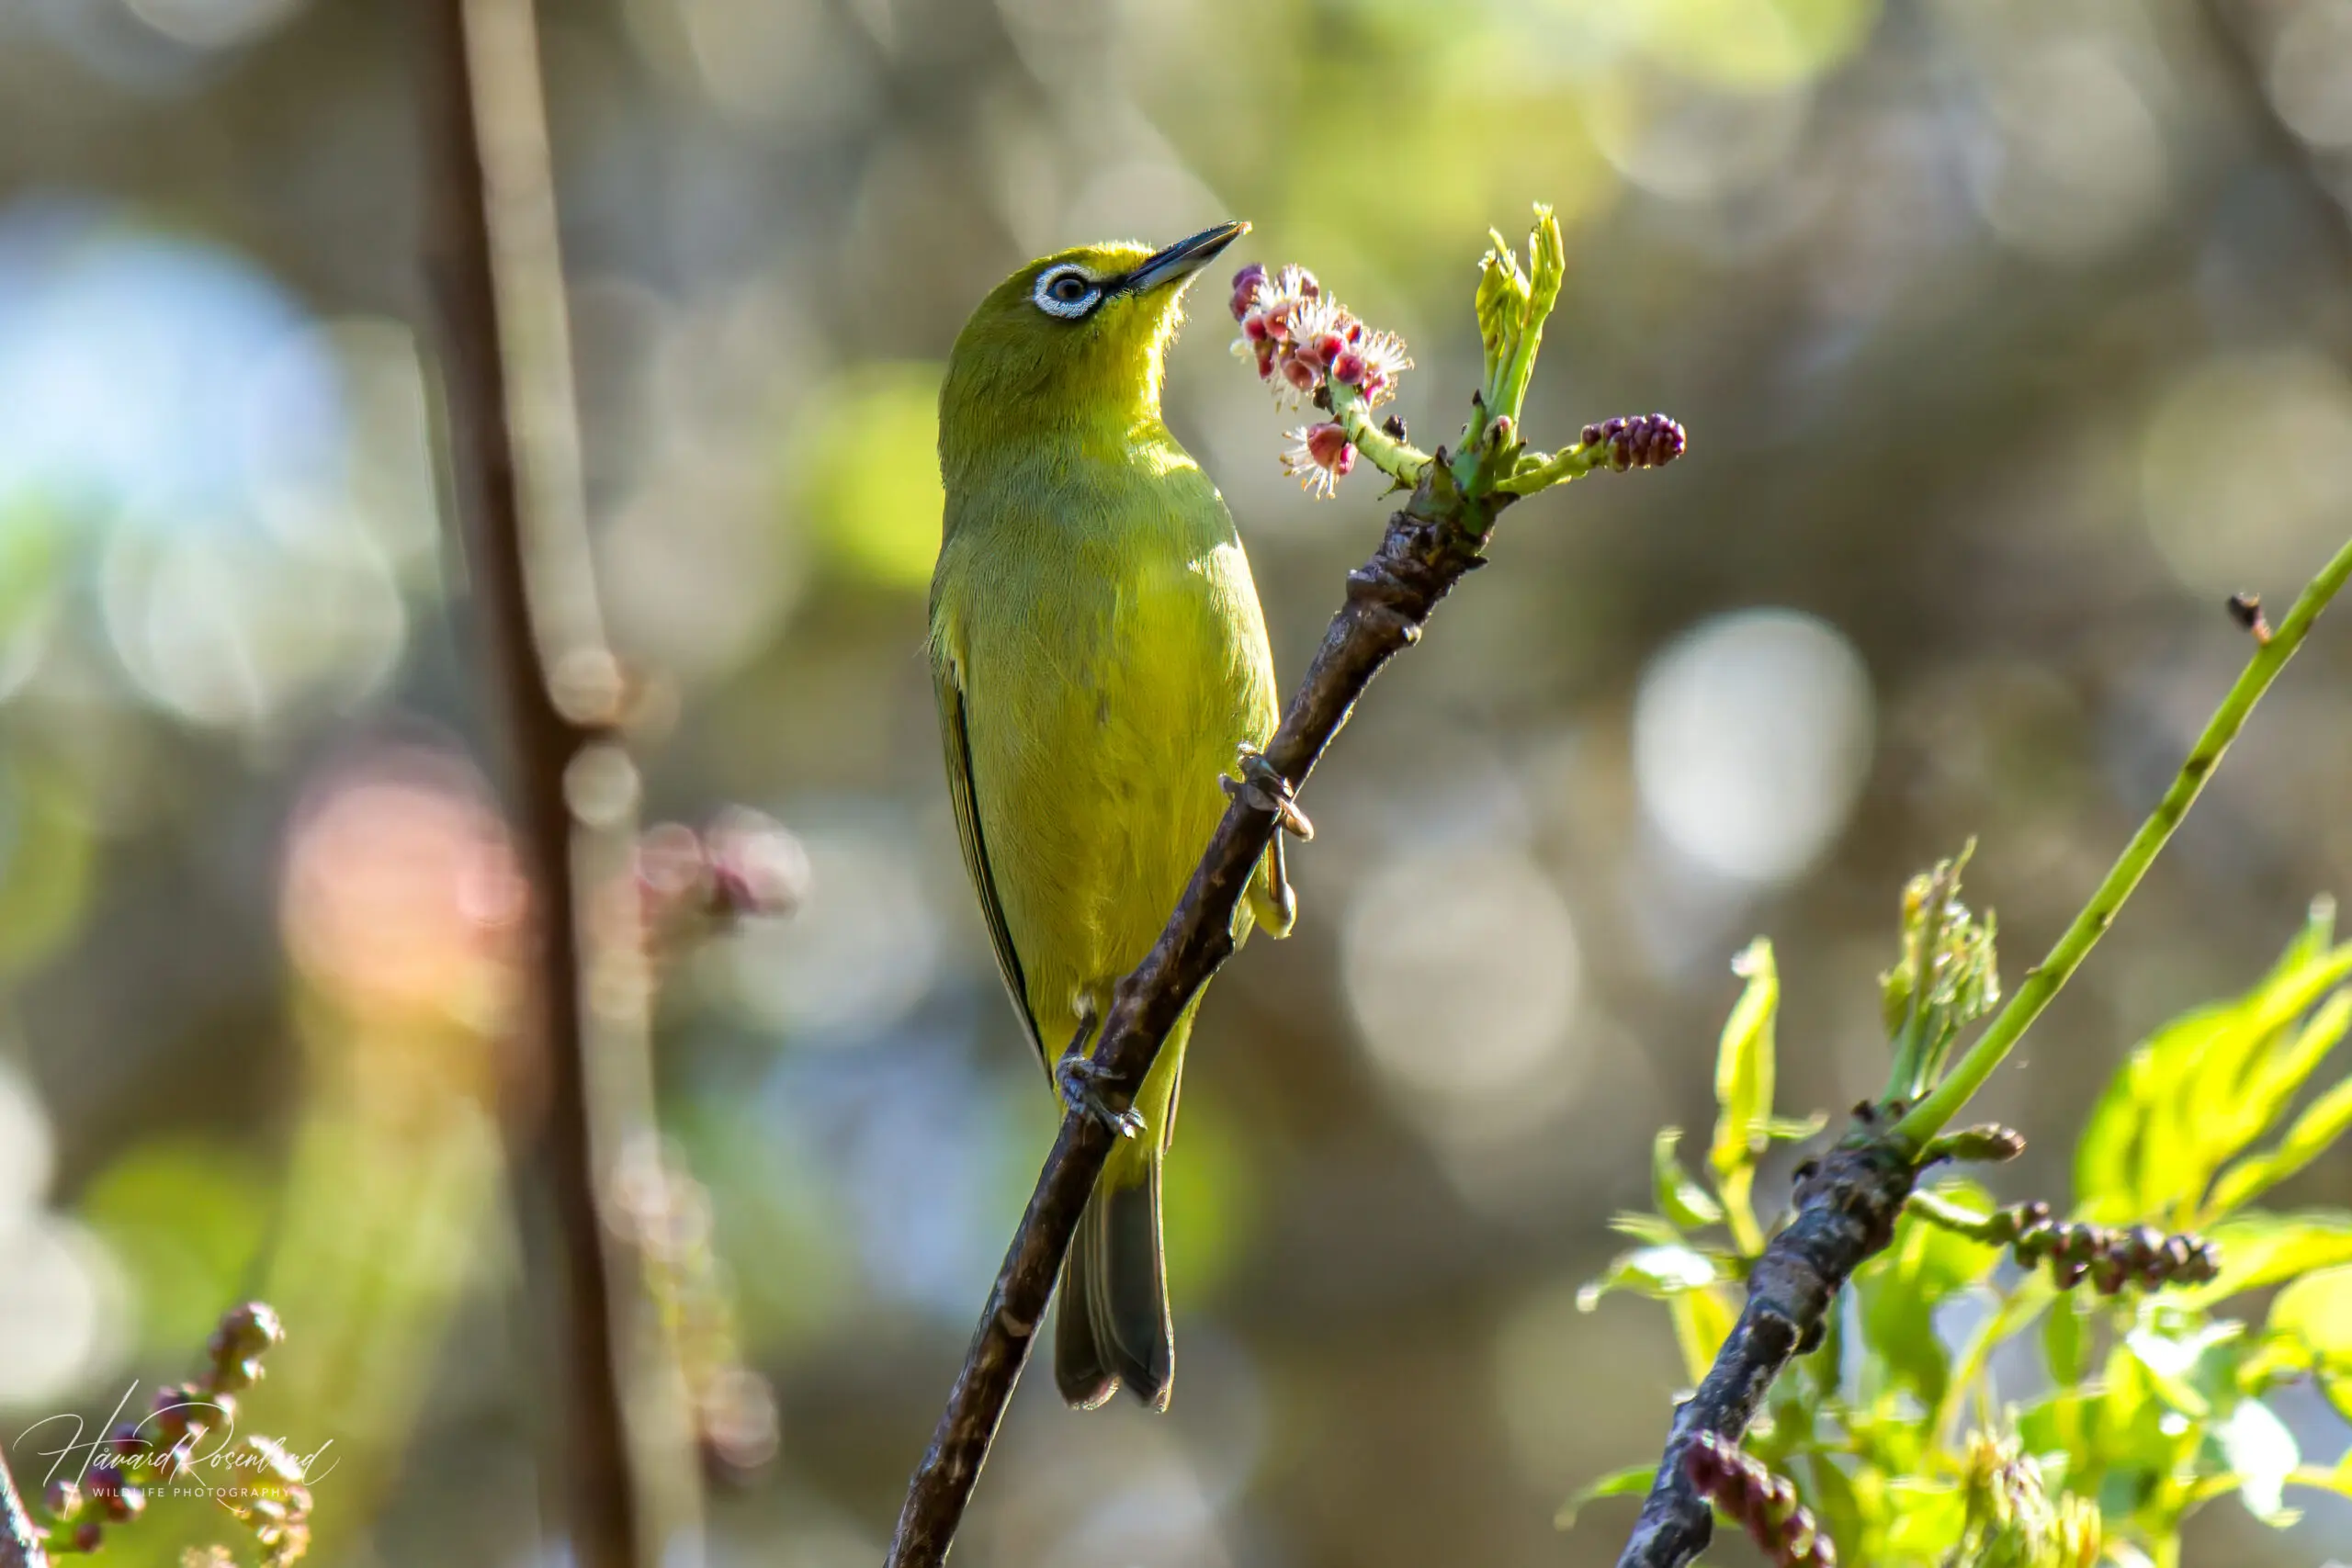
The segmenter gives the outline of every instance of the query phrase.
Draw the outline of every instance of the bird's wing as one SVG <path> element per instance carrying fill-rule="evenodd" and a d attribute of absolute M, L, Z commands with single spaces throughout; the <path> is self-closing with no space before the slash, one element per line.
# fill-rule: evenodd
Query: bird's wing
<path fill-rule="evenodd" d="M 957 831 L 967 867 L 976 890 L 1000 972 L 1029 1039 L 1050 1071 L 1052 1062 L 1030 1008 L 1023 968 L 996 890 L 975 792 L 972 750 L 967 722 L 967 705 L 960 674 L 953 660 L 943 656 L 935 662 L 935 679 L 950 791 Z"/>

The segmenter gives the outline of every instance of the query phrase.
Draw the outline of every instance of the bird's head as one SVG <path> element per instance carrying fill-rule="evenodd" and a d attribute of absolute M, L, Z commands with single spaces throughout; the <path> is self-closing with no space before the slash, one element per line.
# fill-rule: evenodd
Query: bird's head
<path fill-rule="evenodd" d="M 1189 281 L 1249 228 L 1245 222 L 1227 222 L 1156 251 L 1137 243 L 1113 243 L 1073 247 L 1029 263 L 995 288 L 974 311 L 955 343 L 942 395 L 941 442 L 943 461 L 954 468 L 977 442 L 1105 423 L 1122 427 L 1158 412 L 1163 355 L 1182 319 L 1181 299 Z"/>

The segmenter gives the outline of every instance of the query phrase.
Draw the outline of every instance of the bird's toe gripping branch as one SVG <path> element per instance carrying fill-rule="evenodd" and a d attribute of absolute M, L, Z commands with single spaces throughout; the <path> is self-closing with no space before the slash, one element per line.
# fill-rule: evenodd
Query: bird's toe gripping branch
<path fill-rule="evenodd" d="M 1258 749 L 1245 745 L 1238 750 L 1238 776 L 1222 775 L 1219 782 L 1226 795 L 1273 817 L 1280 828 L 1305 841 L 1315 838 L 1314 826 L 1296 804 L 1295 792 L 1289 780 Z"/>
<path fill-rule="evenodd" d="M 1130 1106 L 1117 1105 L 1106 1072 L 1080 1047 L 1064 1055 L 1057 1064 L 1053 1075 L 1066 1104 L 1092 1119 L 1119 1137 L 1140 1137 L 1148 1130 L 1143 1117 Z"/>

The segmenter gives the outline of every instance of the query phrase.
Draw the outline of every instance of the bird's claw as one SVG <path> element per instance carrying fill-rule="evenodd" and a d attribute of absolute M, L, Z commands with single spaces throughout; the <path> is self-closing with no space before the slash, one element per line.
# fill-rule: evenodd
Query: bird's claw
<path fill-rule="evenodd" d="M 1274 817 L 1280 828 L 1303 840 L 1312 840 L 1315 831 L 1312 824 L 1296 804 L 1295 790 L 1289 780 L 1257 749 L 1246 745 L 1238 749 L 1238 777 L 1222 776 L 1219 783 L 1227 795 Z"/>
<path fill-rule="evenodd" d="M 1110 1102 L 1102 1084 L 1103 1072 L 1090 1056 L 1080 1052 L 1065 1055 L 1056 1066 L 1055 1077 L 1066 1104 L 1098 1122 L 1119 1137 L 1139 1137 L 1147 1131 L 1144 1120 L 1134 1109 L 1118 1109 Z"/>

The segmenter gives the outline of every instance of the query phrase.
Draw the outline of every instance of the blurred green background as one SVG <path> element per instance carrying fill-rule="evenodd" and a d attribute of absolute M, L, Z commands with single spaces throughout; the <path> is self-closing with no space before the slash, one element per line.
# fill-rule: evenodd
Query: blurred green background
<path fill-rule="evenodd" d="M 777 1389 L 777 1451 L 711 1500 L 709 1560 L 824 1568 L 875 1562 L 1053 1122 L 990 967 L 954 844 L 921 645 L 939 499 L 930 447 L 939 364 L 971 302 L 1028 255 L 1112 235 L 1166 241 L 1232 215 L 1257 225 L 1233 260 L 1300 261 L 1416 354 L 1400 407 L 1424 442 L 1451 426 L 1478 367 L 1468 301 L 1485 231 L 1550 200 L 1568 225 L 1572 270 L 1530 410 L 1540 446 L 1606 414 L 1668 409 L 1691 430 L 1690 457 L 1664 474 L 1596 479 L 1510 513 L 1496 556 L 1374 693 L 1316 780 L 1297 937 L 1252 944 L 1214 988 L 1195 1046 L 1169 1202 L 1182 1371 L 1171 1415 L 1064 1413 L 1043 1378 L 1022 1390 L 956 1557 L 969 1568 L 1406 1568 L 1613 1562 L 1626 1504 L 1556 1534 L 1554 1507 L 1589 1476 L 1656 1450 L 1679 1369 L 1662 1318 L 1630 1302 L 1576 1313 L 1614 1209 L 1644 1201 L 1652 1129 L 1703 1123 L 1732 953 L 1763 931 L 1781 956 L 1783 1108 L 1843 1107 L 1883 1079 L 1877 990 L 1904 876 L 1977 834 L 1972 899 L 1997 907 L 2012 978 L 2055 933 L 2169 773 L 2247 649 L 2222 604 L 2237 588 L 2285 600 L 2352 524 L 2352 0 L 2144 6 L 2125 0 L 557 0 L 541 7 L 591 518 L 612 631 L 670 717 L 642 746 L 650 813 L 695 819 L 740 800 L 798 834 L 813 879 L 797 916 L 707 945 L 670 973 L 655 1040 L 666 1128 L 701 1181 L 746 1360 Z M 38 1486 L 36 1420 L 188 1372 L 220 1309 L 266 1293 L 292 1331 L 249 1418 L 341 1457 L 316 1492 L 323 1563 L 539 1562 L 511 1240 L 492 1117 L 515 908 L 435 469 L 416 271 L 417 155 L 403 6 L 292 0 L 0 0 L 0 1434 Z M 2152 1022 L 2252 980 L 2323 891 L 2352 887 L 2352 621 L 2324 624 L 2113 936 L 1986 1096 L 2038 1145 L 1999 1188 L 2064 1200 L 2064 1150 L 2092 1089 Z M 1282 417 L 1237 363 L 1214 279 L 1170 367 L 1169 417 L 1222 486 L 1250 546 L 1283 672 L 1298 671 L 1385 510 L 1364 474 L 1317 504 L 1278 472 Z M 2324 1503 L 2283 1537 L 2222 1503 L 2197 1522 L 2190 1562 L 2310 1564 L 2352 1551 L 2352 1509 Z M 228 1528 L 185 1507 L 114 1549 L 130 1563 Z M 2346 1437 L 2317 1399 L 2280 1402 L 2317 1462 Z M 2301 1178 L 2287 1201 L 2352 1201 L 2341 1160 Z"/>

